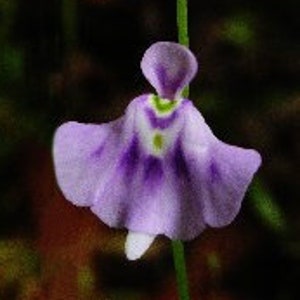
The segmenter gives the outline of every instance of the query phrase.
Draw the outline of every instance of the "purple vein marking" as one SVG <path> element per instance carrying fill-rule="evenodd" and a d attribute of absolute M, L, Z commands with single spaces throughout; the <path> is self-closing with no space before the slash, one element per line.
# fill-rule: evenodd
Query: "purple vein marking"
<path fill-rule="evenodd" d="M 125 178 L 129 179 L 133 178 L 133 176 L 137 170 L 140 157 L 140 153 L 139 144 L 137 136 L 134 136 L 129 147 L 123 155 L 121 160 L 120 167 L 124 170 L 125 174 Z"/>
<path fill-rule="evenodd" d="M 170 116 L 166 117 L 157 117 L 155 113 L 152 109 L 148 108 L 146 108 L 146 113 L 150 122 L 152 127 L 154 128 L 165 129 L 171 125 L 176 118 L 177 116 L 177 111 L 174 111 Z"/>

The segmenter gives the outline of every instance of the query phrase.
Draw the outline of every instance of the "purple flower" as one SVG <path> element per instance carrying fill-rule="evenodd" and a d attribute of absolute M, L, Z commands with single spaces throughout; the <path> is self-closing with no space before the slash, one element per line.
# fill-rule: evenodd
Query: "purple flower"
<path fill-rule="evenodd" d="M 197 61 L 188 49 L 178 44 L 169 42 L 158 42 L 151 46 L 145 53 L 141 63 L 142 72 L 159 94 L 145 94 L 134 99 L 127 108 L 124 116 L 112 122 L 99 125 L 68 122 L 61 125 L 55 133 L 53 152 L 57 181 L 66 199 L 78 206 L 88 206 L 103 222 L 112 227 L 126 227 L 129 231 L 125 246 L 128 259 L 138 259 L 149 247 L 156 235 L 163 234 L 172 239 L 188 240 L 194 238 L 202 232 L 206 226 L 221 227 L 231 223 L 240 209 L 242 200 L 255 172 L 261 163 L 261 158 L 258 152 L 226 144 L 216 138 L 200 113 L 190 100 L 181 97 L 182 89 L 191 81 L 197 70 Z"/>

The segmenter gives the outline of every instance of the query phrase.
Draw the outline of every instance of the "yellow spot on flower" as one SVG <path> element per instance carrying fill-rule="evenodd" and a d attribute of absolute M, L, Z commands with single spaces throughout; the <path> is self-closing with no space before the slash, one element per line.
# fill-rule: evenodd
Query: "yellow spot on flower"
<path fill-rule="evenodd" d="M 160 150 L 163 148 L 163 137 L 162 135 L 157 133 L 157 134 L 154 135 L 153 140 L 153 144 L 155 149 Z"/>
<path fill-rule="evenodd" d="M 148 101 L 150 105 L 157 115 L 158 115 L 162 116 L 169 115 L 175 111 L 178 107 L 182 101 L 182 99 L 175 99 L 173 100 L 162 98 L 156 95 L 151 95 Z"/>

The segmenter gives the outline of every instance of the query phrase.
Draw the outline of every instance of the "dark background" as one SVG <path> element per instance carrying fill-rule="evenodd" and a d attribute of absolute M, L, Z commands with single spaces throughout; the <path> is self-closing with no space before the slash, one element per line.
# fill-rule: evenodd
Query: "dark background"
<path fill-rule="evenodd" d="M 87 209 L 75 207 L 65 200 L 56 186 L 51 155 L 52 138 L 55 128 L 67 120 L 103 123 L 119 117 L 132 98 L 152 89 L 143 77 L 139 67 L 140 60 L 145 50 L 155 41 L 176 41 L 176 2 L 169 0 L 60 0 L 0 0 L 0 285 L 0 299 L 58 299 L 176 299 L 176 286 L 169 241 L 161 236 L 144 258 L 137 262 L 127 262 L 123 249 L 126 231 L 109 229 Z M 216 230 L 208 229 L 195 240 L 186 244 L 186 254 L 192 299 L 252 299 L 290 300 L 299 298 L 300 258 L 299 149 L 299 130 L 300 94 L 298 82 L 299 70 L 299 4 L 297 0 L 205 1 L 189 0 L 189 25 L 191 48 L 199 62 L 199 72 L 192 83 L 190 96 L 218 137 L 224 141 L 244 147 L 257 149 L 263 156 L 263 165 L 243 203 L 241 212 L 235 221 L 226 228 Z"/>

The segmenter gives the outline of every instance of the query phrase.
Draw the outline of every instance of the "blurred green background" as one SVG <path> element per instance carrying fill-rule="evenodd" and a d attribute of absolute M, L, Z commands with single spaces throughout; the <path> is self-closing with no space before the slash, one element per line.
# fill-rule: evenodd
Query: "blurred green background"
<path fill-rule="evenodd" d="M 137 262 L 127 262 L 122 249 L 126 231 L 109 229 L 87 209 L 74 207 L 63 198 L 55 183 L 51 155 L 52 136 L 55 128 L 67 120 L 103 123 L 119 117 L 133 97 L 152 90 L 139 69 L 139 63 L 145 49 L 154 42 L 163 40 L 176 41 L 176 0 L 51 0 L 0 0 L 0 221 L 0 299 L 109 299 L 176 299 L 175 278 L 168 239 L 160 237 L 143 259 Z M 190 96 L 220 139 L 230 143 L 260 151 L 264 164 L 243 203 L 242 211 L 232 225 L 218 230 L 208 229 L 195 240 L 186 244 L 187 261 L 192 299 L 242 299 L 268 299 L 281 300 L 298 299 L 300 271 L 299 132 L 300 92 L 298 83 L 299 73 L 299 1 L 249 0 L 207 1 L 189 0 L 189 23 L 191 48 L 199 60 L 199 73 L 192 83 Z"/>

